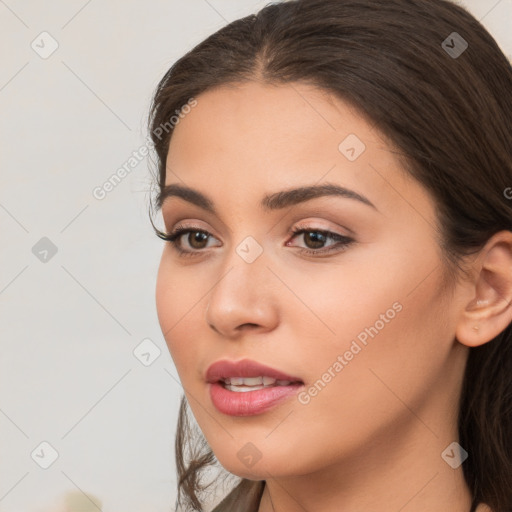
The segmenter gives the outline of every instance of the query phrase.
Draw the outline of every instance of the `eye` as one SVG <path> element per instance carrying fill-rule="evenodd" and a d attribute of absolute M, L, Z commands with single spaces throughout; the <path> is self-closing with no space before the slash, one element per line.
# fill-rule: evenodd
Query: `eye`
<path fill-rule="evenodd" d="M 157 232 L 158 237 L 171 243 L 181 256 L 191 256 L 196 254 L 201 250 L 208 247 L 204 244 L 212 235 L 208 232 L 200 228 L 194 227 L 185 227 L 179 224 L 170 234 Z M 185 234 L 189 234 L 186 239 L 191 249 L 184 249 L 180 243 L 181 239 Z"/>
<path fill-rule="evenodd" d="M 301 253 L 313 255 L 330 253 L 334 251 L 339 253 L 355 241 L 354 239 L 328 230 L 318 229 L 312 226 L 298 226 L 292 230 L 293 238 L 296 238 L 300 235 L 304 235 L 303 238 L 306 245 L 311 248 L 300 248 L 299 252 Z M 325 248 L 322 247 L 328 239 L 334 240 L 336 243 L 330 245 Z M 289 246 L 288 241 L 285 245 Z"/>
<path fill-rule="evenodd" d="M 342 251 L 351 244 L 355 242 L 354 239 L 331 231 L 305 226 L 298 226 L 291 231 L 292 239 L 296 238 L 300 235 L 304 235 L 304 241 L 309 248 L 298 248 L 300 253 L 311 255 L 323 254 Z M 207 241 L 212 236 L 209 232 L 197 227 L 186 227 L 182 225 L 178 225 L 170 234 L 157 232 L 157 236 L 162 239 L 171 243 L 180 256 L 192 256 L 200 254 L 202 250 L 208 248 Z M 181 242 L 182 237 L 187 234 L 186 240 L 190 248 L 183 249 Z M 321 247 L 330 239 L 336 242 L 326 247 L 328 248 Z M 291 246 L 287 241 L 286 246 Z"/>

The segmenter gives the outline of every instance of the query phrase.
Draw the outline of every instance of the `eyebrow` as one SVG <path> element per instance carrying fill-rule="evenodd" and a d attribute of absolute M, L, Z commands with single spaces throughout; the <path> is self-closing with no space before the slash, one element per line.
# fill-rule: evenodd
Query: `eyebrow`
<path fill-rule="evenodd" d="M 285 190 L 264 196 L 260 204 L 263 210 L 268 211 L 277 210 L 281 209 L 320 197 L 329 196 L 336 196 L 356 200 L 379 211 L 372 202 L 364 196 L 354 191 L 332 183 L 327 183 L 321 185 L 307 186 Z M 171 197 L 178 197 L 199 207 L 210 213 L 217 215 L 217 211 L 212 200 L 204 194 L 192 188 L 177 183 L 164 186 L 157 195 L 157 202 L 158 208 L 161 208 L 164 202 Z"/>

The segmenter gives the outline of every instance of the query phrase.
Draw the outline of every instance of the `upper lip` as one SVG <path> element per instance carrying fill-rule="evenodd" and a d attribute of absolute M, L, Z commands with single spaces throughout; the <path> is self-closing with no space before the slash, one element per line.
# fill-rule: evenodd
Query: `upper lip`
<path fill-rule="evenodd" d="M 226 378 L 235 377 L 252 377 L 265 376 L 273 378 L 277 380 L 284 380 L 292 382 L 304 383 L 300 378 L 288 375 L 278 370 L 262 364 L 256 361 L 248 359 L 244 359 L 239 361 L 221 360 L 215 362 L 208 367 L 206 374 L 206 381 L 210 383 L 214 383 Z"/>

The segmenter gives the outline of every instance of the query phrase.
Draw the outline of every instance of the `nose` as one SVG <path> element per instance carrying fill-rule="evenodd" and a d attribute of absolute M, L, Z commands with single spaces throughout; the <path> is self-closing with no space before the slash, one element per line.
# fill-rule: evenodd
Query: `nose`
<path fill-rule="evenodd" d="M 263 332 L 274 329 L 278 319 L 278 293 L 283 293 L 279 286 L 279 282 L 267 266 L 268 260 L 262 253 L 256 260 L 249 263 L 243 259 L 233 249 L 233 255 L 227 260 L 222 268 L 223 271 L 212 289 L 205 312 L 205 318 L 208 326 L 217 333 L 226 338 L 238 338 L 246 332 L 251 330 Z"/>

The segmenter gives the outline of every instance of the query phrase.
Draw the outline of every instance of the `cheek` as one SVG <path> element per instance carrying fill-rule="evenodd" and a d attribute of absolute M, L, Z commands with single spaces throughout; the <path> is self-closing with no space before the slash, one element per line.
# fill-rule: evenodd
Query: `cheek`
<path fill-rule="evenodd" d="M 374 337 L 378 331 L 377 338 L 403 315 L 403 306 L 407 293 L 411 291 L 411 277 L 402 266 L 398 269 L 393 268 L 393 263 L 387 254 L 375 254 L 368 250 L 366 255 L 360 252 L 343 256 L 336 265 L 318 264 L 320 265 L 299 266 L 291 272 L 286 270 L 285 278 L 294 296 L 287 292 L 288 300 L 280 301 L 285 314 L 300 332 L 301 347 L 305 341 L 307 349 L 316 356 L 349 349 L 352 340 L 357 339 L 363 344 Z M 387 265 L 385 271 L 374 261 L 387 260 Z M 319 344 L 325 344 L 325 350 L 318 351 Z"/>
<path fill-rule="evenodd" d="M 167 270 L 164 256 L 162 256 L 157 276 L 155 296 L 157 315 L 163 335 L 167 338 L 166 334 L 175 322 L 176 310 L 176 291 L 178 287 L 178 284 L 175 279 L 171 278 L 172 274 L 171 272 Z"/>
<path fill-rule="evenodd" d="M 439 267 L 425 279 L 417 273 L 417 268 L 435 269 L 438 262 L 434 251 L 405 261 L 398 256 L 387 255 L 385 272 L 379 267 L 369 265 L 351 269 L 351 263 L 347 258 L 345 266 L 329 270 L 321 269 L 308 272 L 308 285 L 298 277 L 294 291 L 307 304 L 313 304 L 312 312 L 307 312 L 303 307 L 297 308 L 295 315 L 297 334 L 301 340 L 299 351 L 303 360 L 310 361 L 304 373 L 317 396 L 310 396 L 310 403 L 321 416 L 329 415 L 331 421 L 346 421 L 346 412 L 363 416 L 372 424 L 371 416 L 379 411 L 384 415 L 404 409 L 403 403 L 396 397 L 417 403 L 439 375 L 450 352 L 452 334 L 449 325 L 443 320 L 449 312 L 440 300 L 441 273 Z"/>
<path fill-rule="evenodd" d="M 364 300 L 347 298 L 346 293 L 324 291 L 324 302 L 318 304 L 318 311 L 324 314 L 323 318 L 337 334 L 328 338 L 319 336 L 315 349 L 311 348 L 301 356 L 309 361 L 307 396 L 302 399 L 303 408 L 301 422 L 305 431 L 320 433 L 322 423 L 330 425 L 329 429 L 345 439 L 339 448 L 358 445 L 368 439 L 377 438 L 378 432 L 411 418 L 411 409 L 418 411 L 428 398 L 429 392 L 442 377 L 451 346 L 449 327 L 441 320 L 446 313 L 438 298 L 439 276 L 435 274 L 411 293 L 413 286 L 407 276 L 390 282 L 389 276 L 382 276 L 380 286 L 375 283 L 371 293 L 364 293 Z M 346 280 L 346 292 L 356 292 L 354 281 Z"/>
<path fill-rule="evenodd" d="M 189 276 L 170 263 L 164 251 L 157 276 L 155 296 L 157 315 L 163 335 L 174 359 L 176 350 L 180 348 L 180 340 L 187 340 L 192 333 L 193 326 L 198 324 L 197 320 L 201 307 L 201 298 L 206 291 L 197 286 L 197 280 Z M 182 332 L 185 327 L 189 337 Z M 191 286 L 191 282 L 196 284 Z M 190 321 L 195 318 L 195 322 Z"/>

